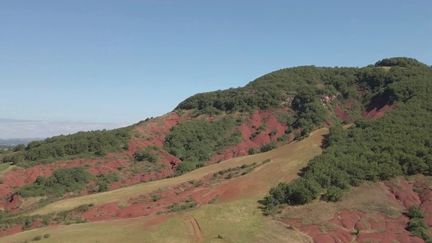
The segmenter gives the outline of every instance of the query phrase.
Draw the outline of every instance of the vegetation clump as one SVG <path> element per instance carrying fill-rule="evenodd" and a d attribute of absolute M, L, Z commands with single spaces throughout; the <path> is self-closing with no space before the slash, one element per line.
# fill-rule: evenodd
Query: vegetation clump
<path fill-rule="evenodd" d="M 422 210 L 419 206 L 413 206 L 409 208 L 407 215 L 410 219 L 408 223 L 407 230 L 409 231 L 420 238 L 422 238 L 427 243 L 431 243 L 432 241 L 432 237 L 429 232 L 430 230 L 424 220 L 424 214 Z"/>
<path fill-rule="evenodd" d="M 151 163 L 155 163 L 158 161 L 159 157 L 157 153 L 155 153 L 156 148 L 151 146 L 147 147 L 134 153 L 134 159 L 137 161 L 147 161 Z"/>
<path fill-rule="evenodd" d="M 161 196 L 158 194 L 152 194 L 151 197 L 152 201 L 155 202 L 161 199 Z"/>
<path fill-rule="evenodd" d="M 428 66 L 420 62 L 413 58 L 399 57 L 395 57 L 391 58 L 388 58 L 381 60 L 376 63 L 375 62 L 375 66 L 390 66 L 409 67 L 423 67 Z"/>
<path fill-rule="evenodd" d="M 34 241 L 40 241 L 42 238 L 42 236 L 36 236 L 31 240 Z"/>
<path fill-rule="evenodd" d="M 197 204 L 192 198 L 190 198 L 184 201 L 185 202 L 175 203 L 173 204 L 168 207 L 168 211 L 171 212 L 176 212 L 185 210 L 189 209 L 194 208 L 198 205 Z"/>
<path fill-rule="evenodd" d="M 183 174 L 190 171 L 194 170 L 203 166 L 204 166 L 203 162 L 189 161 L 183 161 L 183 162 L 179 164 L 176 168 L 176 174 L 179 175 Z"/>
<path fill-rule="evenodd" d="M 273 140 L 273 142 L 271 142 L 262 146 L 260 149 L 260 152 L 266 152 L 274 149 L 275 147 L 276 149 L 276 144 Z"/>
<path fill-rule="evenodd" d="M 107 130 L 84 132 L 79 132 L 74 134 L 57 136 L 46 139 L 42 141 L 35 141 L 30 143 L 24 148 L 21 146 L 16 148 L 14 153 L 3 156 L 2 161 L 5 162 L 12 162 L 21 165 L 29 165 L 46 162 L 50 162 L 54 160 L 65 159 L 75 156 L 102 156 L 109 152 L 119 151 L 125 147 L 130 136 L 129 128 L 123 128 L 107 131 Z"/>
<path fill-rule="evenodd" d="M 249 148 L 248 150 L 248 154 L 251 155 L 255 154 L 257 151 L 253 148 Z"/>
<path fill-rule="evenodd" d="M 253 171 L 255 168 L 271 161 L 272 160 L 265 160 L 257 164 L 256 162 L 249 164 L 244 164 L 240 166 L 235 167 L 222 170 L 219 171 L 213 174 L 213 179 L 222 179 L 220 178 L 226 179 L 230 179 L 236 177 L 245 175 Z"/>
<path fill-rule="evenodd" d="M 52 176 L 47 177 L 39 176 L 34 183 L 22 186 L 17 192 L 23 197 L 47 196 L 56 197 L 61 196 L 69 192 L 77 192 L 83 190 L 92 177 L 87 171 L 82 168 L 71 168 L 59 169 L 55 171 Z"/>
<path fill-rule="evenodd" d="M 0 229 L 6 229 L 12 227 L 16 225 L 21 225 L 23 229 L 30 229 L 33 225 L 34 222 L 42 222 L 43 225 L 58 224 L 62 224 L 83 223 L 87 221 L 82 217 L 82 213 L 86 212 L 89 208 L 93 206 L 92 204 L 85 204 L 70 210 L 53 213 L 45 215 L 18 215 L 8 212 L 0 212 Z M 45 234 L 42 238 L 49 238 L 51 234 Z"/>
<path fill-rule="evenodd" d="M 209 160 L 212 155 L 217 151 L 222 149 L 227 146 L 238 143 L 241 139 L 241 135 L 235 128 L 235 121 L 231 119 L 221 119 L 221 120 L 210 122 L 202 120 L 192 120 L 181 123 L 174 127 L 166 139 L 165 143 L 165 147 L 169 152 L 183 161 L 177 168 L 178 173 L 183 173 L 201 166 L 203 162 Z"/>
<path fill-rule="evenodd" d="M 96 187 L 94 191 L 97 192 L 103 192 L 108 190 L 110 185 L 113 183 L 118 181 L 119 180 L 119 176 L 115 173 L 111 173 L 107 174 L 100 174 L 96 175 Z"/>

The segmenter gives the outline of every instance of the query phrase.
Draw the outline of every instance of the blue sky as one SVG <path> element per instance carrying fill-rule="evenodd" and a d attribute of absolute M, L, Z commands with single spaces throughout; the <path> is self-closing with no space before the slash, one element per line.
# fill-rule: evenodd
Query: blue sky
<path fill-rule="evenodd" d="M 183 99 L 198 92 L 241 86 L 261 75 L 280 68 L 308 64 L 331 66 L 364 66 L 384 57 L 397 56 L 410 56 L 432 65 L 432 0 L 336 1 L 220 1 L 128 0 L 116 1 L 112 0 L 36 1 L 5 0 L 0 2 L 0 118 L 58 123 L 63 122 L 81 124 L 97 124 L 101 127 L 133 123 L 150 116 L 156 116 L 170 111 Z M 14 135 L 14 131 L 6 128 L 9 137 Z M 3 131 L 0 137 L 7 137 Z"/>

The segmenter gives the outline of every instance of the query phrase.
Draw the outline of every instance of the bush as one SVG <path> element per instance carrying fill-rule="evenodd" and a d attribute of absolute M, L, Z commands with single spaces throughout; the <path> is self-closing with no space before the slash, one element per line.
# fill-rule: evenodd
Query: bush
<path fill-rule="evenodd" d="M 428 232 L 428 228 L 426 224 L 423 219 L 418 218 L 414 218 L 410 220 L 408 224 L 407 229 L 409 231 L 413 234 L 425 240 L 425 241 L 429 241 L 432 240 L 432 238 L 429 234 Z"/>
<path fill-rule="evenodd" d="M 277 138 L 278 143 L 279 142 L 282 142 L 287 140 L 289 136 L 286 134 L 283 135 Z"/>
<path fill-rule="evenodd" d="M 110 185 L 114 182 L 118 181 L 119 179 L 118 175 L 115 173 L 111 173 L 109 174 L 100 174 L 96 175 L 96 183 L 97 187 L 95 191 L 98 192 L 102 192 L 107 191 Z"/>
<path fill-rule="evenodd" d="M 335 202 L 340 200 L 342 196 L 343 192 L 343 190 L 337 187 L 331 186 L 327 191 L 322 197 L 323 200 L 328 201 Z"/>
<path fill-rule="evenodd" d="M 255 154 L 256 152 L 257 151 L 253 148 L 249 148 L 248 150 L 248 154 L 251 155 Z"/>
<path fill-rule="evenodd" d="M 271 142 L 262 146 L 260 149 L 260 152 L 266 152 L 274 149 L 275 147 L 276 149 L 276 144 L 273 140 L 273 142 Z"/>
<path fill-rule="evenodd" d="M 43 238 L 40 236 L 36 236 L 31 240 L 34 241 L 39 241 Z"/>
<path fill-rule="evenodd" d="M 8 163 L 10 162 L 14 164 L 18 164 L 24 161 L 25 161 L 25 154 L 22 152 L 15 152 L 17 153 L 13 153 L 5 154 L 2 158 L 2 162 L 4 163 Z"/>
<path fill-rule="evenodd" d="M 152 201 L 155 202 L 159 200 L 160 200 L 161 196 L 158 194 L 152 194 L 151 197 Z"/>
<path fill-rule="evenodd" d="M 287 186 L 285 193 L 285 197 L 286 203 L 294 205 L 300 205 L 305 204 L 316 198 L 319 193 L 321 189 L 319 184 L 316 182 L 312 180 L 305 180 L 299 179 L 301 180 L 298 180 L 294 183 Z"/>
<path fill-rule="evenodd" d="M 53 175 L 49 177 L 45 177 L 39 176 L 34 183 L 26 185 L 18 189 L 18 193 L 23 197 L 46 196 L 60 196 L 68 192 L 76 192 L 82 190 L 86 186 L 87 182 L 91 179 L 91 175 L 87 171 L 82 168 L 76 167 L 78 168 L 73 168 L 59 169 L 54 171 Z"/>
<path fill-rule="evenodd" d="M 197 203 L 192 199 L 190 198 L 186 200 L 186 201 L 178 203 L 175 203 L 169 206 L 168 208 L 170 212 L 174 212 L 181 211 L 192 208 L 196 207 Z"/>
<path fill-rule="evenodd" d="M 148 147 L 144 149 L 136 152 L 134 153 L 134 157 L 136 161 L 147 161 L 152 163 L 156 163 L 160 157 L 152 151 L 155 150 L 149 147 Z"/>
<path fill-rule="evenodd" d="M 422 209 L 418 206 L 413 206 L 409 208 L 408 213 L 408 217 L 411 218 L 424 218 L 424 214 Z"/>
<path fill-rule="evenodd" d="M 409 231 L 413 234 L 421 238 L 427 242 L 432 242 L 432 238 L 428 231 L 430 231 L 428 226 L 425 222 L 424 219 L 424 215 L 423 211 L 420 207 L 415 205 L 415 206 L 410 207 L 407 214 L 410 219 L 407 226 L 407 230 Z"/>
<path fill-rule="evenodd" d="M 199 162 L 185 161 L 182 162 L 182 163 L 177 166 L 176 170 L 176 174 L 179 175 L 183 174 L 190 171 L 194 170 L 203 166 L 203 164 Z"/>
<path fill-rule="evenodd" d="M 24 144 L 20 144 L 16 146 L 13 148 L 14 153 L 15 152 L 24 151 L 26 146 Z"/>
<path fill-rule="evenodd" d="M 188 161 L 203 162 L 209 160 L 212 155 L 217 151 L 222 149 L 227 146 L 238 143 L 241 139 L 241 135 L 235 128 L 235 121 L 231 119 L 224 119 L 212 122 L 201 120 L 192 120 L 181 123 L 174 127 L 166 139 L 165 146 L 168 151 L 175 156 L 180 158 L 183 161 Z"/>

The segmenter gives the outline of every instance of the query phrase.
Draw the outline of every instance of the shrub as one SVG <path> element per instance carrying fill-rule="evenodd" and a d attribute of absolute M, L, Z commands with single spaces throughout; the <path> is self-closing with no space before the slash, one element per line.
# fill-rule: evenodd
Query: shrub
<path fill-rule="evenodd" d="M 428 228 L 426 224 L 423 219 L 418 218 L 414 218 L 410 220 L 408 224 L 407 229 L 409 231 L 413 234 L 425 240 L 425 241 L 429 241 L 432 239 L 428 232 Z"/>
<path fill-rule="evenodd" d="M 158 194 L 152 194 L 151 197 L 152 201 L 155 202 L 159 200 L 160 200 L 161 196 Z"/>
<path fill-rule="evenodd" d="M 260 149 L 260 152 L 266 152 L 274 149 L 275 147 L 276 149 L 276 144 L 273 140 L 273 142 L 271 142 L 262 146 Z"/>
<path fill-rule="evenodd" d="M 39 241 L 43 238 L 40 236 L 36 236 L 31 240 L 34 241 Z"/>
<path fill-rule="evenodd" d="M 149 147 L 148 147 L 144 149 L 136 152 L 134 153 L 134 157 L 136 161 L 147 161 L 153 163 L 157 162 L 159 157 L 159 156 L 152 151 L 154 150 Z"/>
<path fill-rule="evenodd" d="M 74 168 L 70 168 L 60 169 L 54 171 L 53 175 L 49 177 L 45 177 L 39 176 L 34 183 L 26 185 L 18 189 L 18 193 L 23 197 L 44 196 L 44 195 L 51 196 L 60 196 L 68 192 L 76 192 L 82 190 L 86 186 L 87 182 L 91 179 L 91 175 L 87 171 L 79 167 Z"/>
<path fill-rule="evenodd" d="M 203 162 L 209 160 L 212 155 L 217 151 L 227 146 L 238 143 L 241 139 L 241 135 L 235 128 L 235 121 L 231 119 L 224 119 L 212 122 L 201 120 L 192 120 L 181 123 L 174 127 L 166 139 L 165 144 L 166 149 L 172 154 L 178 157 L 183 161 L 190 161 Z"/>
<path fill-rule="evenodd" d="M 421 208 L 420 207 L 415 205 L 415 206 L 410 207 L 407 214 L 410 219 L 407 226 L 407 230 L 408 230 L 413 234 L 421 238 L 427 242 L 432 242 L 432 238 L 428 231 L 430 231 L 428 225 L 425 223 L 424 218 L 424 214 Z"/>
<path fill-rule="evenodd" d="M 408 213 L 408 217 L 411 218 L 424 218 L 424 214 L 422 209 L 418 206 L 413 206 L 409 208 Z"/>
<path fill-rule="evenodd" d="M 331 186 L 333 187 L 328 188 L 327 191 L 322 197 L 323 200 L 328 201 L 335 202 L 340 200 L 342 196 L 343 192 L 343 190 L 337 187 Z"/>
<path fill-rule="evenodd" d="M 168 208 L 170 212 L 174 212 L 181 211 L 192 208 L 196 207 L 197 203 L 192 199 L 190 198 L 186 200 L 186 201 L 178 203 L 175 203 L 169 206 Z"/>
<path fill-rule="evenodd" d="M 24 151 L 25 149 L 25 145 L 24 144 L 20 144 L 16 146 L 13 148 L 14 153 L 15 152 Z"/>
<path fill-rule="evenodd" d="M 185 161 L 183 162 L 177 166 L 176 170 L 176 174 L 179 175 L 180 175 L 187 172 L 191 171 L 195 169 L 203 166 L 203 164 L 199 162 Z"/>
<path fill-rule="evenodd" d="M 288 138 L 289 137 L 288 134 L 285 134 L 277 138 L 277 141 L 280 142 L 286 141 Z"/>
<path fill-rule="evenodd" d="M 111 173 L 109 174 L 100 174 L 96 175 L 96 181 L 97 189 L 94 191 L 98 192 L 102 192 L 107 191 L 110 185 L 114 182 L 118 181 L 119 179 L 118 175 L 115 173 Z"/>
<path fill-rule="evenodd" d="M 253 148 L 249 148 L 248 150 L 248 154 L 251 155 L 255 154 L 256 152 L 257 151 Z"/>
<path fill-rule="evenodd" d="M 305 204 L 316 198 L 319 193 L 321 189 L 319 184 L 316 182 L 312 180 L 305 180 L 299 179 L 301 180 L 298 180 L 294 183 L 287 186 L 285 192 L 285 197 L 286 203 L 294 205 L 300 205 Z"/>
<path fill-rule="evenodd" d="M 1 161 L 4 163 L 8 163 L 10 162 L 14 164 L 18 164 L 24 161 L 25 161 L 25 154 L 21 151 L 19 152 L 6 154 L 3 156 Z"/>

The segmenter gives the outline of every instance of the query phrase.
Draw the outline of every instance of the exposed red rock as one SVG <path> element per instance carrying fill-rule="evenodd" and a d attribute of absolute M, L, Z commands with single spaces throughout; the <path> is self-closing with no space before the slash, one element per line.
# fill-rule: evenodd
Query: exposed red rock
<path fill-rule="evenodd" d="M 338 118 L 342 121 L 347 122 L 351 120 L 351 119 L 348 113 L 346 111 L 345 112 L 341 106 L 337 105 L 335 109 L 335 113 Z"/>
<path fill-rule="evenodd" d="M 366 118 L 375 119 L 381 118 L 385 113 L 390 111 L 395 108 L 395 105 L 386 105 L 380 108 L 374 108 L 370 110 L 368 110 L 362 113 L 362 116 Z"/>
<path fill-rule="evenodd" d="M 210 161 L 215 162 L 230 159 L 234 157 L 242 156 L 247 155 L 250 148 L 259 149 L 260 147 L 273 141 L 277 141 L 277 138 L 285 134 L 287 128 L 286 124 L 281 124 L 277 119 L 276 114 L 272 111 L 256 111 L 238 127 L 238 129 L 242 136 L 242 141 L 238 144 L 229 147 L 220 152 L 212 157 Z M 260 131 L 260 127 L 265 128 Z"/>
<path fill-rule="evenodd" d="M 292 225 L 313 238 L 314 242 L 327 242 L 331 243 L 346 242 L 406 242 L 421 243 L 423 240 L 411 234 L 406 228 L 409 218 L 402 213 L 399 217 L 391 217 L 379 212 L 365 212 L 355 209 L 343 209 L 338 211 L 331 220 L 317 224 L 305 224 L 299 219 L 281 219 L 285 224 Z M 430 225 L 431 214 L 432 190 L 424 183 L 410 182 L 402 178 L 401 179 L 379 183 L 384 190 L 388 190 L 389 200 L 400 205 L 407 211 L 409 207 L 416 205 L 421 205 L 425 213 L 427 223 Z"/>
<path fill-rule="evenodd" d="M 421 201 L 419 196 L 413 189 L 413 184 L 412 184 L 405 180 L 401 179 L 396 182 L 394 181 L 388 182 L 384 182 L 385 186 L 387 186 L 389 191 L 390 191 L 395 200 L 397 200 L 401 202 L 406 209 L 415 205 L 420 205 Z"/>

